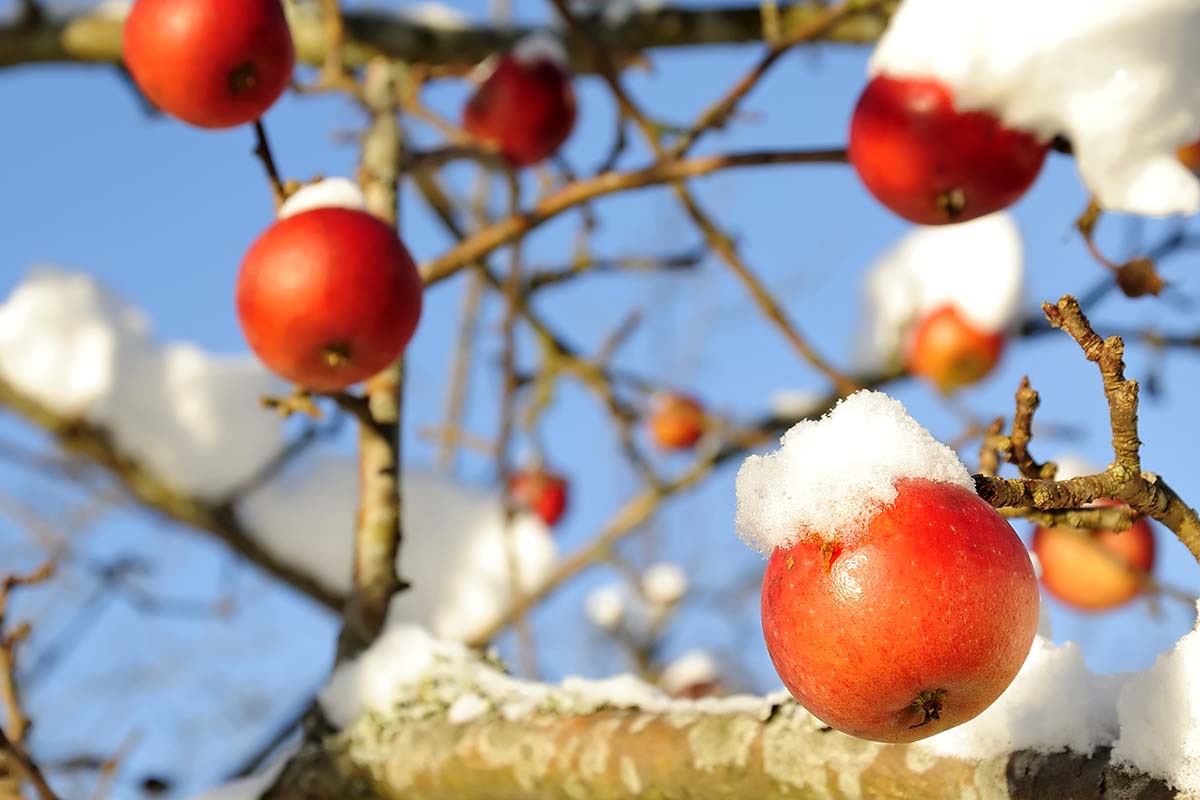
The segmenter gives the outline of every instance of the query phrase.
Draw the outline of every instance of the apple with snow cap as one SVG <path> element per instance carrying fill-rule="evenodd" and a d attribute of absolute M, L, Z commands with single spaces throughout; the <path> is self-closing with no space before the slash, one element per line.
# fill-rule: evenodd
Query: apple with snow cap
<path fill-rule="evenodd" d="M 951 449 L 933 439 L 892 397 L 865 390 L 848 397 L 819 422 L 801 422 L 785 435 L 777 453 L 746 458 L 737 476 L 737 529 L 744 541 L 770 557 L 763 581 L 761 607 L 764 636 L 774 666 L 792 695 L 822 722 L 855 737 L 885 742 L 914 742 L 965 722 L 984 711 L 1013 680 L 1029 652 L 1038 626 L 1039 602 L 1036 578 L 1025 548 L 1008 523 L 974 492 L 972 478 Z"/>
<path fill-rule="evenodd" d="M 511 52 L 484 63 L 483 68 L 491 70 L 468 101 L 464 111 L 463 125 L 467 132 L 484 145 L 495 148 L 514 166 L 522 167 L 537 164 L 556 152 L 569 136 L 576 119 L 576 102 L 565 54 L 557 40 L 545 34 L 534 34 L 518 42 Z"/>
<path fill-rule="evenodd" d="M 126 20 L 123 31 L 123 57 L 136 84 L 157 108 L 190 124 L 206 128 L 228 128 L 257 120 L 280 96 L 290 83 L 295 58 L 292 39 L 280 0 L 136 0 Z"/>
<path fill-rule="evenodd" d="M 377 374 L 400 356 L 413 335 L 421 313 L 423 285 L 412 258 L 391 227 L 367 213 L 346 207 L 319 207 L 280 219 L 260 236 L 245 255 L 237 281 L 236 298 L 238 317 L 247 340 L 257 356 L 274 372 L 304 388 L 319 392 L 337 392 Z"/>
<path fill-rule="evenodd" d="M 927 314 L 912 331 L 906 353 L 906 364 L 910 372 L 929 381 L 943 393 L 949 393 L 983 379 L 995 368 L 1003 352 L 1006 338 L 1002 332 L 990 332 L 981 330 L 970 322 L 954 304 L 946 304 Z"/>
<path fill-rule="evenodd" d="M 929 225 L 964 222 L 1011 206 L 1027 191 L 1039 173 L 1049 147 L 1028 133 L 1007 128 L 993 115 L 980 111 L 961 111 L 955 108 L 953 94 L 944 84 L 932 79 L 892 78 L 881 74 L 872 79 L 859 99 L 852 116 L 848 149 L 849 160 L 867 189 L 888 209 L 915 223 Z"/>

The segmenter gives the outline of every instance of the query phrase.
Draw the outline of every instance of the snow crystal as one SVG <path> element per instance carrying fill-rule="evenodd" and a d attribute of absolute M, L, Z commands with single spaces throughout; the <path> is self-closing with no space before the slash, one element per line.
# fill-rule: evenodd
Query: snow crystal
<path fill-rule="evenodd" d="M 498 495 L 411 468 L 403 472 L 405 543 L 399 558 L 400 571 L 414 586 L 393 599 L 390 619 L 424 624 L 444 639 L 469 639 L 498 620 L 510 603 L 511 591 L 506 546 L 510 537 L 516 553 L 521 590 L 532 593 L 545 582 L 557 562 L 557 547 L 547 527 L 531 515 L 519 514 L 509 530 L 505 530 L 503 501 Z M 255 539 L 278 559 L 309 574 L 329 589 L 346 592 L 351 582 L 352 532 L 357 490 L 356 468 L 349 456 L 325 448 L 303 459 L 242 501 L 238 509 Z"/>
<path fill-rule="evenodd" d="M 170 486 L 201 497 L 218 500 L 250 478 L 284 445 L 280 420 L 259 410 L 259 396 L 278 392 L 282 385 L 249 356 L 212 356 L 188 344 L 159 344 L 144 317 L 107 293 L 89 276 L 46 268 L 34 271 L 0 306 L 0 380 L 61 416 L 82 418 L 107 430 L 119 451 L 140 461 Z"/>
<path fill-rule="evenodd" d="M 340 177 L 330 177 L 301 187 L 284 201 L 277 213 L 279 220 L 313 209 L 327 207 L 340 207 L 361 210 L 366 210 L 365 198 L 358 184 L 346 178 Z"/>
<path fill-rule="evenodd" d="M 606 630 L 615 630 L 620 624 L 624 615 L 626 602 L 625 594 L 619 585 L 608 585 L 596 589 L 589 593 L 585 602 L 586 613 L 590 621 L 595 625 Z"/>
<path fill-rule="evenodd" d="M 968 759 L 984 759 L 1022 749 L 1053 751 L 1067 748 L 1084 755 L 1092 753 L 1096 747 L 1112 743 L 1117 731 L 1116 697 L 1125 676 L 1100 676 L 1091 672 L 1084 663 L 1082 651 L 1073 642 L 1058 646 L 1038 635 L 1022 668 L 1012 683 L 996 701 L 975 719 L 919 742 L 915 745 L 940 755 Z"/>
<path fill-rule="evenodd" d="M 475 720 L 487 713 L 490 709 L 490 703 L 484 698 L 475 692 L 468 692 L 458 697 L 450 707 L 447 713 L 447 719 L 449 723 L 454 725 L 465 724 Z"/>
<path fill-rule="evenodd" d="M 1020 320 L 1023 295 L 1024 260 L 1021 234 L 1013 218 L 1002 212 L 960 224 L 947 226 L 919 226 L 896 243 L 869 271 L 864 284 L 865 308 L 856 361 L 862 370 L 887 370 L 899 362 L 908 333 L 927 313 L 952 304 L 966 319 L 984 333 L 1011 329 Z"/>
<path fill-rule="evenodd" d="M 664 691 L 674 694 L 696 685 L 715 682 L 719 675 L 719 669 L 717 663 L 706 651 L 695 649 L 687 652 L 670 663 L 662 672 L 659 678 L 659 684 Z"/>
<path fill-rule="evenodd" d="M 1121 734 L 1113 746 L 1113 762 L 1126 764 L 1168 781 L 1177 788 L 1190 793 L 1200 793 L 1200 630 L 1195 630 L 1180 639 L 1173 650 L 1159 656 L 1152 667 L 1130 678 L 1117 699 L 1117 713 Z"/>
<path fill-rule="evenodd" d="M 644 572 L 641 579 L 642 592 L 648 602 L 658 605 L 672 605 L 681 600 L 687 590 L 687 578 L 684 572 L 678 565 L 667 562 L 661 562 L 653 565 Z"/>
<path fill-rule="evenodd" d="M 429 28 L 449 31 L 466 29 L 470 23 L 469 18 L 460 10 L 439 2 L 422 2 L 410 3 L 395 9 L 395 13 L 412 22 Z"/>
<path fill-rule="evenodd" d="M 901 478 L 916 477 L 953 484 L 974 491 L 972 477 L 951 448 L 936 441 L 927 430 L 910 417 L 900 402 L 882 393 L 863 390 L 844 399 L 821 420 L 799 422 L 782 437 L 780 450 L 764 456 L 748 456 L 739 470 L 736 482 L 736 528 L 739 536 L 752 548 L 767 556 L 777 547 L 790 545 L 805 533 L 827 539 L 856 536 L 880 508 L 892 502 L 897 494 L 894 483 Z"/>
<path fill-rule="evenodd" d="M 902 77 L 936 77 L 953 89 L 959 108 L 990 110 L 1011 127 L 1029 130 L 1046 139 L 1061 134 L 1070 139 L 1081 178 L 1104 208 L 1149 216 L 1200 211 L 1200 182 L 1176 157 L 1176 148 L 1200 138 L 1200 85 L 1194 77 L 1200 67 L 1200 6 L 1192 0 L 1064 0 L 1048 3 L 1037 0 L 906 0 L 894 15 L 871 60 L 870 72 Z"/>
<path fill-rule="evenodd" d="M 557 36 L 545 31 L 538 31 L 524 37 L 513 46 L 512 54 L 516 60 L 526 64 L 536 63 L 542 61 L 549 61 L 564 67 L 569 64 L 568 55 L 561 40 Z"/>

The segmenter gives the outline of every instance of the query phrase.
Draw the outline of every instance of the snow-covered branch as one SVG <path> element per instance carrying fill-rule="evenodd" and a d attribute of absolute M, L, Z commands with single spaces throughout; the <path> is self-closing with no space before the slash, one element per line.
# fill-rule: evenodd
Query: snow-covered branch
<path fill-rule="evenodd" d="M 394 12 L 358 11 L 345 14 L 346 42 L 344 64 L 351 67 L 364 65 L 373 55 L 384 55 L 407 62 L 467 69 L 494 53 L 506 49 L 530 32 L 526 28 L 492 28 L 448 15 L 406 15 Z M 613 7 L 624 5 L 629 13 L 608 13 L 590 19 L 599 40 L 618 58 L 651 48 L 759 42 L 765 34 L 761 5 L 749 3 L 702 9 L 666 7 L 654 10 L 636 10 L 632 4 L 613 3 Z M 120 63 L 124 9 L 106 3 L 101 7 L 60 17 L 47 15 L 26 22 L 14 21 L 0 25 L 0 67 L 42 62 Z M 890 2 L 851 12 L 818 37 L 824 41 L 852 43 L 871 42 L 880 35 L 895 4 Z M 290 20 L 299 58 L 311 64 L 324 64 L 327 40 L 321 20 L 311 11 L 303 11 Z M 787 5 L 779 10 L 780 35 L 785 37 L 823 9 L 823 3 L 809 1 Z M 592 68 L 585 53 L 572 53 L 573 67 L 581 73 Z"/>

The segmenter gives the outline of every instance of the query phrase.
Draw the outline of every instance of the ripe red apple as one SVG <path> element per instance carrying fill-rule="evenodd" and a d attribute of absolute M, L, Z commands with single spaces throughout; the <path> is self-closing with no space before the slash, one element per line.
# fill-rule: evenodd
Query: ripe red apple
<path fill-rule="evenodd" d="M 987 376 L 998 363 L 1005 346 L 1004 333 L 985 333 L 970 323 L 954 305 L 945 305 L 926 315 L 915 327 L 908 341 L 906 365 L 909 371 L 930 381 L 941 391 L 948 392 L 976 382 Z"/>
<path fill-rule="evenodd" d="M 376 374 L 399 357 L 413 335 L 421 313 L 423 284 L 411 257 L 391 227 L 364 212 L 345 208 L 326 207 L 307 211 L 276 222 L 251 246 L 243 261 L 236 288 L 237 311 L 244 334 L 258 357 L 276 373 L 312 391 L 336 392 Z"/>
<path fill-rule="evenodd" d="M 684 450 L 692 448 L 704 433 L 706 425 L 706 417 L 703 407 L 695 400 L 689 397 L 672 393 L 662 393 L 655 396 L 651 402 L 652 407 L 648 423 L 651 438 L 658 447 L 669 450 Z"/>
<path fill-rule="evenodd" d="M 985 112 L 955 110 L 952 92 L 938 81 L 925 79 L 895 79 L 881 74 L 870 80 L 853 113 L 849 138 L 849 158 L 863 183 L 882 204 L 909 221 L 929 225 L 966 221 L 1010 206 L 1027 191 L 1041 169 L 1048 147 L 1031 134 L 1007 128 L 994 116 Z"/>
<path fill-rule="evenodd" d="M 1036 579 L 1026 550 L 1008 523 L 983 500 L 963 487 L 911 477 L 895 483 L 899 495 L 852 540 L 827 542 L 812 534 L 772 554 L 764 576 L 761 607 L 764 636 L 774 666 L 790 692 L 807 709 L 831 727 L 860 738 L 889 742 L 913 742 L 970 720 L 990 705 L 1012 681 L 1028 654 L 1037 628 L 1039 601 Z"/>
<path fill-rule="evenodd" d="M 561 476 L 538 466 L 518 470 L 512 473 L 508 482 L 508 492 L 516 507 L 533 512 L 549 526 L 555 525 L 564 512 L 567 504 L 568 488 L 567 481 Z"/>
<path fill-rule="evenodd" d="M 205 128 L 226 128 L 257 120 L 278 98 L 290 83 L 294 62 L 294 47 L 280 0 L 137 0 L 128 16 L 123 31 L 124 60 L 138 86 L 159 109 L 186 122 Z"/>
<path fill-rule="evenodd" d="M 576 118 L 576 105 L 570 75 L 565 68 L 548 56 L 532 54 L 523 57 L 510 53 L 500 57 L 493 72 L 478 88 L 467 103 L 464 113 L 464 129 L 482 143 L 494 147 L 515 166 L 528 166 L 539 162 L 556 152 L 570 134 Z"/>
<path fill-rule="evenodd" d="M 1042 567 L 1042 583 L 1050 594 L 1070 606 L 1087 611 L 1105 611 L 1127 603 L 1139 594 L 1142 585 L 1137 576 L 1149 573 L 1153 567 L 1155 556 L 1155 544 L 1153 532 L 1147 520 L 1139 519 L 1126 531 L 1120 532 L 1036 527 L 1031 546 Z M 1100 500 L 1096 505 L 1121 506 L 1118 501 Z"/>

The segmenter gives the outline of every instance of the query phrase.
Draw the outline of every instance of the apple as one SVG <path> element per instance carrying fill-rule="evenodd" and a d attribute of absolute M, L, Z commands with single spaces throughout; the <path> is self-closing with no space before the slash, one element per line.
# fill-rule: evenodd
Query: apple
<path fill-rule="evenodd" d="M 1127 603 L 1141 593 L 1142 583 L 1137 576 L 1148 574 L 1154 566 L 1156 542 L 1148 520 L 1140 519 L 1124 532 L 1037 527 L 1034 532 L 1031 547 L 1042 567 L 1041 581 L 1048 593 L 1064 603 L 1083 611 L 1105 611 Z M 1099 500 L 1096 505 L 1120 506 L 1119 501 Z"/>
<path fill-rule="evenodd" d="M 493 70 L 472 95 L 465 108 L 463 125 L 467 132 L 484 145 L 495 148 L 514 166 L 528 166 L 540 162 L 557 151 L 571 133 L 576 117 L 576 105 L 570 73 L 553 58 L 539 51 L 524 53 L 518 50 L 499 57 Z"/>
<path fill-rule="evenodd" d="M 686 450 L 692 448 L 702 436 L 706 427 L 706 416 L 703 408 L 696 400 L 683 395 L 672 393 L 658 393 L 651 399 L 651 413 L 648 420 L 648 427 L 651 438 L 658 447 L 667 450 Z"/>
<path fill-rule="evenodd" d="M 161 110 L 186 122 L 204 128 L 228 128 L 256 120 L 278 99 L 290 82 L 295 59 L 293 43 L 280 0 L 137 0 L 125 21 L 123 36 L 124 61 L 141 91 Z"/>
<path fill-rule="evenodd" d="M 1195 173 L 1200 173 L 1200 139 L 1187 145 L 1182 146 L 1177 150 L 1178 157 L 1181 162 Z"/>
<path fill-rule="evenodd" d="M 236 289 L 237 312 L 242 329 L 253 351 L 271 370 L 311 391 L 338 392 L 381 371 L 400 356 L 415 331 L 421 313 L 423 285 L 412 258 L 391 227 L 363 211 L 325 206 L 276 221 L 248 250 L 241 266 Z"/>
<path fill-rule="evenodd" d="M 987 333 L 972 325 L 954 305 L 950 304 L 938 308 L 924 316 L 913 330 L 908 340 L 906 355 L 906 365 L 909 371 L 930 381 L 941 391 L 947 393 L 981 380 L 993 370 L 1002 355 L 1005 345 L 1004 333 Z"/>
<path fill-rule="evenodd" d="M 890 210 L 915 223 L 929 225 L 967 221 L 1010 206 L 1026 192 L 1039 173 L 1049 147 L 1029 133 L 1007 128 L 994 116 L 982 111 L 956 111 L 952 92 L 939 81 L 928 79 L 899 79 L 880 74 L 870 81 L 854 109 L 850 128 L 848 152 L 850 162 L 869 191 Z"/>
<path fill-rule="evenodd" d="M 1030 650 L 1038 626 L 1039 596 L 1031 561 L 1012 527 L 987 503 L 962 486 L 916 478 L 896 480 L 897 497 L 853 536 L 829 542 L 812 533 L 772 553 L 763 580 L 761 607 L 763 631 L 771 660 L 788 690 L 809 711 L 831 727 L 859 738 L 885 742 L 912 742 L 971 720 L 985 709 L 1010 685 Z"/>
<path fill-rule="evenodd" d="M 516 507 L 533 512 L 548 526 L 554 526 L 565 511 L 568 495 L 568 484 L 564 477 L 539 466 L 531 466 L 512 472 L 508 482 L 508 494 Z"/>

